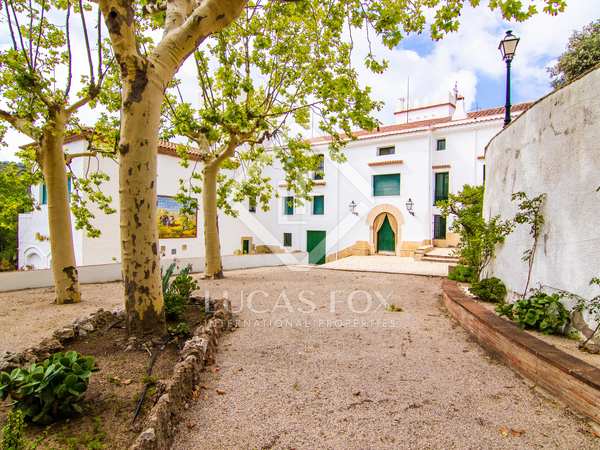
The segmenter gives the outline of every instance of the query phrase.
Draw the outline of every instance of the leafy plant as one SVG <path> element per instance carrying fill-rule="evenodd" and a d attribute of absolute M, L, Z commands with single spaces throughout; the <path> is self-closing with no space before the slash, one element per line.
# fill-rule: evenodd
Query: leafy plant
<path fill-rule="evenodd" d="M 172 335 L 179 337 L 186 337 L 190 335 L 191 333 L 190 328 L 187 322 L 180 322 L 176 324 L 178 325 L 172 325 L 168 326 L 168 332 Z"/>
<path fill-rule="evenodd" d="M 41 424 L 48 424 L 58 419 L 82 412 L 81 402 L 87 389 L 92 372 L 97 371 L 94 358 L 90 356 L 83 356 L 74 351 L 64 353 L 60 352 L 53 355 L 39 364 L 35 363 L 27 368 L 17 368 L 10 372 L 0 372 L 0 399 L 5 400 L 9 395 L 14 402 L 14 408 L 22 411 L 25 419 Z"/>
<path fill-rule="evenodd" d="M 469 266 L 461 265 L 460 264 L 449 268 L 448 275 L 448 279 L 461 282 L 472 282 L 475 278 L 475 272 L 473 268 Z"/>
<path fill-rule="evenodd" d="M 473 283 L 469 290 L 473 294 L 480 298 L 482 300 L 495 303 L 503 303 L 507 293 L 507 290 L 504 284 L 499 278 L 491 277 Z"/>
<path fill-rule="evenodd" d="M 533 265 L 539 238 L 545 219 L 542 213 L 542 209 L 547 195 L 544 193 L 530 199 L 525 192 L 518 192 L 512 194 L 512 201 L 519 200 L 520 202 L 518 206 L 519 211 L 514 218 L 515 222 L 519 224 L 530 224 L 530 234 L 534 240 L 531 248 L 524 251 L 522 260 L 528 264 L 528 273 L 525 287 L 522 296 L 523 300 L 527 294 L 530 282 Z"/>
<path fill-rule="evenodd" d="M 403 310 L 401 307 L 396 305 L 392 303 L 391 303 L 387 305 L 386 306 L 385 310 L 388 312 L 402 312 Z"/>
<path fill-rule="evenodd" d="M 600 294 L 595 296 L 590 299 L 587 299 L 583 297 L 564 290 L 560 290 L 560 295 L 573 299 L 576 301 L 574 309 L 582 312 L 587 311 L 596 323 L 596 326 L 592 332 L 579 346 L 580 349 L 585 348 L 588 342 L 594 338 L 600 329 Z M 600 277 L 595 277 L 590 280 L 590 286 L 595 286 L 600 288 Z"/>
<path fill-rule="evenodd" d="M 581 31 L 576 31 L 570 36 L 567 48 L 563 54 L 559 56 L 558 61 L 554 66 L 547 69 L 552 79 L 551 83 L 554 88 L 557 89 L 573 81 L 600 63 L 600 19 L 597 19 L 584 27 Z"/>
<path fill-rule="evenodd" d="M 23 413 L 19 410 L 14 410 L 9 412 L 5 425 L 2 429 L 2 450 L 22 450 L 26 448 L 26 443 L 23 436 L 24 422 Z"/>
<path fill-rule="evenodd" d="M 561 334 L 569 320 L 569 313 L 560 301 L 561 297 L 557 294 L 550 295 L 538 290 L 530 298 L 520 300 L 512 304 L 501 304 L 495 309 L 499 314 L 506 316 L 512 320 L 516 321 L 522 328 L 534 329 L 546 334 Z"/>
<path fill-rule="evenodd" d="M 436 203 L 445 218 L 452 214 L 454 219 L 450 229 L 461 236 L 458 246 L 458 255 L 462 264 L 471 268 L 474 273 L 469 281 L 477 280 L 485 267 L 489 264 L 495 253 L 496 246 L 504 241 L 506 236 L 515 228 L 512 220 L 501 220 L 500 216 L 495 216 L 486 221 L 482 216 L 483 204 L 483 186 L 476 186 L 464 185 L 462 190 L 457 194 L 450 194 L 447 200 Z"/>
<path fill-rule="evenodd" d="M 176 264 L 172 263 L 165 272 L 162 277 L 162 285 L 166 316 L 168 320 L 176 320 L 180 319 L 189 300 L 193 291 L 198 288 L 197 282 L 190 274 L 192 268 L 190 264 L 184 268 L 172 279 Z"/>

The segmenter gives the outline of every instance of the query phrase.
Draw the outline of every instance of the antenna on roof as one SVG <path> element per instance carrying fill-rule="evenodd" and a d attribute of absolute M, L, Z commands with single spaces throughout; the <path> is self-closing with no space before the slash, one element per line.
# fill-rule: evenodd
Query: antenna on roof
<path fill-rule="evenodd" d="M 406 99 L 407 97 L 406 112 L 406 123 L 409 123 L 409 119 L 410 99 L 410 76 L 408 76 L 407 79 L 407 94 Z"/>
<path fill-rule="evenodd" d="M 453 91 L 455 100 L 455 102 L 458 97 L 458 92 L 459 94 L 458 88 L 458 84 L 456 80 L 455 82 L 454 88 Z"/>

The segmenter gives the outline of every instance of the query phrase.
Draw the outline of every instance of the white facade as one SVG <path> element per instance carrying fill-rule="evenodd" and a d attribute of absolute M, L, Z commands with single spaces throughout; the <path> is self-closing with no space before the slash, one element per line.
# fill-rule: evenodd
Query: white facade
<path fill-rule="evenodd" d="M 293 214 L 285 214 L 285 198 L 288 194 L 284 182 L 285 176 L 279 164 L 266 169 L 278 195 L 271 200 L 269 211 L 250 212 L 247 202 L 236 205 L 240 215 L 236 218 L 219 214 L 222 255 L 240 254 L 244 248 L 243 239 L 248 239 L 247 248 L 250 253 L 269 251 L 278 252 L 307 251 L 309 231 L 325 231 L 325 253 L 329 259 L 354 254 L 370 254 L 378 251 L 378 216 L 388 213 L 394 234 L 394 254 L 409 255 L 420 246 L 433 244 L 447 246 L 456 242 L 456 237 L 448 233 L 445 239 L 434 240 L 434 216 L 440 212 L 434 207 L 435 173 L 448 172 L 449 192 L 456 193 L 465 184 L 482 184 L 484 176 L 484 147 L 503 126 L 503 110 L 499 108 L 466 114 L 461 99 L 451 98 L 451 102 L 419 108 L 416 122 L 408 111 L 410 122 L 406 123 L 406 114 L 397 113 L 397 124 L 380 127 L 377 131 L 357 133 L 357 140 L 349 142 L 345 150 L 347 161 L 339 165 L 327 157 L 327 137 L 312 140 L 313 152 L 325 154 L 324 179 L 316 182 L 312 194 L 324 196 L 324 214 L 314 214 L 311 201 L 294 208 Z M 75 230 L 75 252 L 78 265 L 106 264 L 120 261 L 118 214 L 106 215 L 100 211 L 94 211 L 94 225 L 103 232 L 99 238 L 91 239 L 80 230 Z M 48 268 L 51 257 L 49 245 L 46 207 L 42 204 L 41 209 L 19 216 L 19 268 Z M 174 196 L 179 191 L 179 179 L 189 178 L 192 168 L 182 168 L 174 151 L 167 144 L 158 150 L 158 195 Z M 196 238 L 160 239 L 161 255 L 171 258 L 203 257 L 203 228 L 200 205 Z M 79 158 L 71 165 L 77 177 L 97 168 L 109 175 L 111 179 L 102 190 L 113 197 L 113 208 L 118 209 L 118 166 L 111 159 Z M 400 174 L 400 191 L 386 196 L 374 196 L 374 178 L 378 175 Z M 86 144 L 85 139 L 79 139 L 66 144 L 67 153 L 84 151 Z M 393 147 L 393 154 L 380 155 L 380 148 Z M 410 199 L 414 205 L 414 215 L 409 214 L 406 203 Z M 34 188 L 35 199 L 40 203 L 39 188 Z M 284 233 L 291 233 L 291 242 L 284 242 Z M 522 111 L 526 105 L 516 105 L 515 113 Z M 353 201 L 356 207 L 352 212 L 350 206 Z"/>

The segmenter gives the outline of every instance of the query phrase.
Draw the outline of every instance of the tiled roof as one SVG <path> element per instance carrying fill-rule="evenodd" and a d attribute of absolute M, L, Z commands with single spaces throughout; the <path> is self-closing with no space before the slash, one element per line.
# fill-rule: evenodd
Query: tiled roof
<path fill-rule="evenodd" d="M 172 143 L 168 141 L 159 140 L 158 147 L 158 153 L 172 156 L 179 157 L 177 150 L 178 146 L 183 144 Z M 189 159 L 196 160 L 202 160 L 200 151 L 196 148 L 188 147 L 188 151 Z"/>
<path fill-rule="evenodd" d="M 505 111 L 505 107 L 500 107 L 494 108 L 470 112 L 468 113 L 468 117 L 476 119 L 476 118 L 492 116 L 499 115 L 504 115 Z M 529 102 L 527 103 L 522 103 L 511 106 L 511 112 L 522 112 L 526 110 L 534 103 Z"/>
<path fill-rule="evenodd" d="M 417 121 L 401 124 L 397 124 L 378 127 L 374 130 L 369 131 L 365 130 L 360 130 L 353 133 L 358 139 L 398 133 L 407 133 L 423 131 L 431 127 L 436 128 L 442 128 L 490 120 L 498 120 L 504 115 L 505 109 L 504 107 L 493 108 L 480 110 L 467 113 L 467 118 L 453 121 L 451 116 L 439 118 L 435 118 Z M 511 111 L 521 113 L 530 107 L 533 103 L 521 103 L 512 106 Z M 310 143 L 315 144 L 324 143 L 330 140 L 330 136 L 321 136 L 309 140 Z"/>

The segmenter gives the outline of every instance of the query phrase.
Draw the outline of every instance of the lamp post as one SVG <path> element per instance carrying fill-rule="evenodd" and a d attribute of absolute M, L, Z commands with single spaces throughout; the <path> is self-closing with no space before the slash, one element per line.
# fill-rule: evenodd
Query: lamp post
<path fill-rule="evenodd" d="M 500 41 L 499 48 L 503 59 L 506 63 L 506 96 L 505 115 L 504 126 L 506 126 L 510 123 L 511 119 L 511 64 L 515 54 L 520 38 L 513 35 L 511 30 L 508 30 L 504 38 Z"/>

